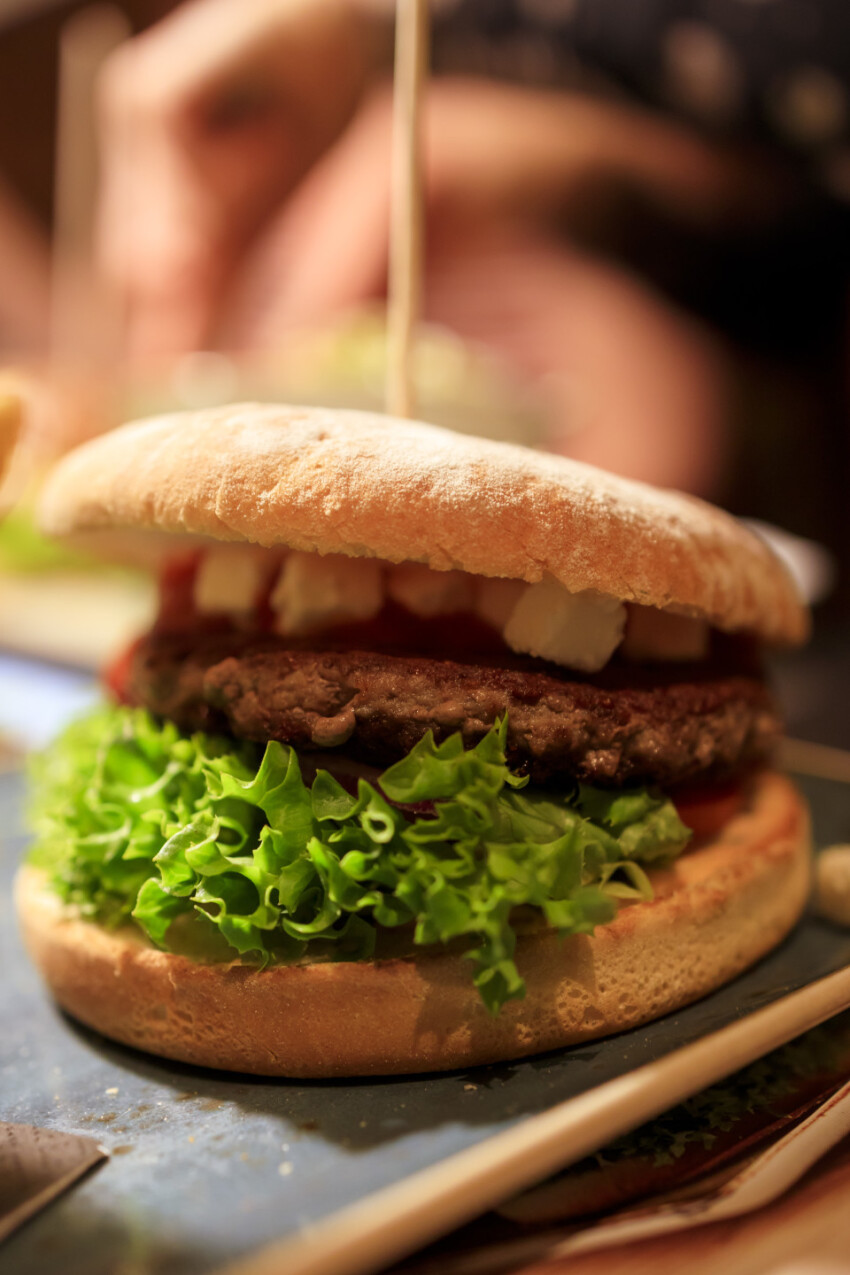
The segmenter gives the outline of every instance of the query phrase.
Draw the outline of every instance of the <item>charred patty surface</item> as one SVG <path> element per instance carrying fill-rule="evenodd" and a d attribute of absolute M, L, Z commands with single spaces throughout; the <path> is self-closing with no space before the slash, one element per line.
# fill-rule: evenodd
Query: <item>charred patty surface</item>
<path fill-rule="evenodd" d="M 566 777 L 611 786 L 629 782 L 669 784 L 705 776 L 721 776 L 766 756 L 781 726 L 766 687 L 756 675 L 681 668 L 616 668 L 586 679 L 533 659 L 475 662 L 353 650 L 293 648 L 274 638 L 239 638 L 232 635 L 198 640 L 151 636 L 136 647 L 129 673 L 127 697 L 187 729 L 226 730 L 239 738 L 260 742 L 278 740 L 309 749 L 345 746 L 346 754 L 381 766 L 404 755 L 430 728 L 439 740 L 459 730 L 468 746 L 477 741 L 507 711 L 509 760 L 539 783 Z"/>

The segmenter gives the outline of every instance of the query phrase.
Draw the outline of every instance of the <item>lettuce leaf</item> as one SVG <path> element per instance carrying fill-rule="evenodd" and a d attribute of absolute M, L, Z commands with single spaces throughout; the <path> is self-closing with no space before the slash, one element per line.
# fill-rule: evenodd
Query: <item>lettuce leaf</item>
<path fill-rule="evenodd" d="M 33 499 L 32 495 L 23 499 L 7 512 L 0 525 L 0 568 L 8 572 L 28 574 L 68 569 L 105 571 L 103 564 L 42 534 L 37 527 Z"/>
<path fill-rule="evenodd" d="M 297 959 L 310 952 L 322 959 L 366 959 L 374 952 L 378 928 L 410 926 L 414 943 L 427 946 L 457 940 L 471 963 L 474 982 L 491 1013 L 525 990 L 514 961 L 516 908 L 532 907 L 563 935 L 586 934 L 614 917 L 619 900 L 651 898 L 651 887 L 641 864 L 670 860 L 690 838 L 668 798 L 644 789 L 610 792 L 582 785 L 563 793 L 534 791 L 505 762 L 506 721 L 499 723 L 474 748 L 465 749 L 459 735 L 437 745 L 430 733 L 373 785 L 361 779 L 352 794 L 325 770 L 307 785 L 294 750 L 278 742 L 263 747 L 203 733 L 190 736 L 140 710 L 106 705 L 70 727 L 33 765 L 32 821 L 36 836 L 30 860 L 45 869 L 62 898 L 106 925 L 134 920 L 158 947 L 170 948 L 175 933 L 189 926 L 211 941 L 210 954 L 239 956 L 259 964 Z M 400 810 L 399 806 L 431 802 L 427 816 Z"/>

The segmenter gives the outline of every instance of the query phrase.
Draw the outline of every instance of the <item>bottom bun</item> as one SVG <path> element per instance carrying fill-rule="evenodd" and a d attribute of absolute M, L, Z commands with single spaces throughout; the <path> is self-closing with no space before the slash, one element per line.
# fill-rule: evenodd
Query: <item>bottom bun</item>
<path fill-rule="evenodd" d="M 755 778 L 745 806 L 715 839 L 686 853 L 670 867 L 652 872 L 655 900 L 621 907 L 615 920 L 587 936 L 559 939 L 553 930 L 535 924 L 520 932 L 516 961 L 528 987 L 525 1000 L 508 1003 L 497 1017 L 489 1016 L 472 984 L 470 963 L 454 951 L 437 948 L 370 962 L 297 964 L 261 970 L 241 963 L 206 965 L 153 948 L 134 927 L 112 932 L 76 916 L 47 886 L 43 874 L 25 866 L 17 877 L 16 896 L 27 947 L 60 1005 L 80 1021 L 117 1041 L 169 1058 L 213 1068 L 289 1077 L 331 1077 L 409 1073 L 456 1068 L 518 1058 L 631 1028 L 684 1006 L 736 976 L 779 943 L 802 913 L 809 887 L 810 832 L 806 807 L 790 780 L 770 771 Z"/>

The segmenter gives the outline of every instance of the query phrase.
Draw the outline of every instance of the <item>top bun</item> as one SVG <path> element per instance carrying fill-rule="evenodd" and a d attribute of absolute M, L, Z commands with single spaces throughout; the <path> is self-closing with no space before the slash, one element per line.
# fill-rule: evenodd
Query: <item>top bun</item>
<path fill-rule="evenodd" d="M 627 601 L 700 617 L 723 630 L 745 630 L 773 643 L 796 643 L 808 633 L 808 615 L 786 570 L 766 545 L 729 515 L 697 499 L 624 479 L 569 459 L 366 412 L 246 404 L 164 416 L 132 424 L 84 444 L 61 461 L 46 483 L 40 511 L 43 529 L 57 535 L 111 528 L 154 529 L 310 551 L 423 563 L 431 567 L 536 582 L 548 573 L 572 592 L 590 589 Z"/>

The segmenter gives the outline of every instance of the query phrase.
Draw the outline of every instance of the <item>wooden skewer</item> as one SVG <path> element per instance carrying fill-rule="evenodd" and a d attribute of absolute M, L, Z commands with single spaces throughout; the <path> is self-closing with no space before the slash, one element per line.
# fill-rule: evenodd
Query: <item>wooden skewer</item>
<path fill-rule="evenodd" d="M 414 351 L 414 327 L 420 310 L 421 292 L 423 217 L 420 107 L 427 62 L 428 30 L 427 0 L 398 0 L 396 14 L 391 208 L 388 301 L 386 411 L 393 416 L 409 417 L 415 414 L 413 355 Z"/>
<path fill-rule="evenodd" d="M 98 173 L 98 155 L 93 88 L 105 57 L 131 34 L 127 17 L 116 7 L 103 4 L 80 10 L 65 22 L 60 35 L 56 145 L 50 346 L 53 360 L 60 363 L 81 362 L 104 364 L 111 356 L 117 330 L 105 291 L 97 284 L 93 264 L 93 240 Z"/>
<path fill-rule="evenodd" d="M 781 764 L 787 769 L 798 774 L 850 784 L 850 752 L 843 749 L 796 739 L 787 738 L 783 740 L 780 746 L 779 757 Z"/>

